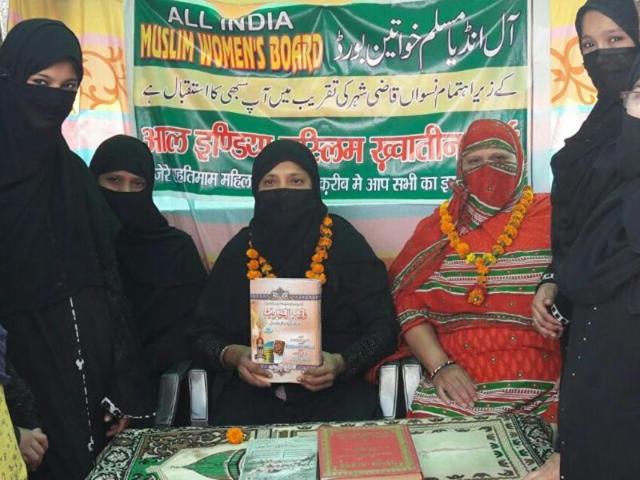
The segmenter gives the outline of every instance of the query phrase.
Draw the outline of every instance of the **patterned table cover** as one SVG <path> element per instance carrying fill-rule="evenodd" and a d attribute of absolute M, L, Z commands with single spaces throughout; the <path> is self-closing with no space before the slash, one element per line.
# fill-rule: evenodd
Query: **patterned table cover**
<path fill-rule="evenodd" d="M 459 418 L 413 419 L 331 424 L 342 426 L 405 424 L 409 426 L 417 450 L 425 480 L 519 480 L 543 463 L 552 452 L 552 432 L 550 427 L 537 417 L 526 415 L 509 415 Z M 247 442 L 234 446 L 226 443 L 226 428 L 200 428 L 188 427 L 172 429 L 143 429 L 126 431 L 116 437 L 100 456 L 97 466 L 89 476 L 88 480 L 198 480 L 215 479 L 238 480 Z M 321 424 L 278 425 L 243 427 L 247 438 L 284 438 L 314 435 Z"/>

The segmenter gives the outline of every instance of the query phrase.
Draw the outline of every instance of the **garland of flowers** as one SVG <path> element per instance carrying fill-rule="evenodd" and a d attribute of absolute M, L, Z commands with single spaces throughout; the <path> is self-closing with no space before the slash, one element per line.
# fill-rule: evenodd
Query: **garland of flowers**
<path fill-rule="evenodd" d="M 311 258 L 310 268 L 304 273 L 306 278 L 319 280 L 322 284 L 326 283 L 327 279 L 323 262 L 330 257 L 328 252 L 333 243 L 331 238 L 333 234 L 331 227 L 333 226 L 333 221 L 329 215 L 326 215 L 322 221 L 319 231 L 320 235 L 313 254 Z M 267 259 L 260 255 L 257 249 L 253 246 L 251 241 L 249 241 L 249 249 L 245 252 L 248 258 L 247 267 L 247 279 L 252 280 L 258 278 L 275 278 L 276 274 Z"/>
<path fill-rule="evenodd" d="M 505 252 L 507 247 L 511 246 L 518 233 L 519 229 L 534 198 L 532 188 L 526 185 L 518 202 L 514 207 L 509 220 L 504 228 L 503 233 L 498 236 L 492 248 L 490 253 L 474 253 L 469 244 L 461 240 L 448 210 L 449 201 L 444 202 L 439 208 L 441 232 L 447 235 L 450 245 L 467 264 L 475 264 L 477 273 L 476 284 L 469 289 L 467 299 L 469 303 L 478 306 L 483 305 L 486 299 L 489 270 Z"/>

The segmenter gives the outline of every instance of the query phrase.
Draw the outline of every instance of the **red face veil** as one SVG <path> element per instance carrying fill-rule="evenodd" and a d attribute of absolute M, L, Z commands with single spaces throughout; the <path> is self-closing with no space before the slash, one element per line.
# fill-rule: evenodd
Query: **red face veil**
<path fill-rule="evenodd" d="M 459 148 L 459 159 L 457 169 L 457 177 L 461 180 L 468 195 L 467 202 L 469 208 L 476 211 L 471 213 L 472 219 L 481 221 L 497 213 L 515 201 L 522 179 L 524 168 L 524 156 L 519 137 L 513 128 L 500 121 L 483 119 L 475 121 L 471 124 L 461 140 Z"/>

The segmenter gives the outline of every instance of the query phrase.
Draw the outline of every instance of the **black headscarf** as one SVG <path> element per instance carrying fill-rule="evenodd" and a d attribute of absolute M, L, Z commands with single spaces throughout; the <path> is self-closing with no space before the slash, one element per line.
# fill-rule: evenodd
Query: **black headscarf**
<path fill-rule="evenodd" d="M 265 147 L 255 160 L 252 172 L 252 189 L 255 200 L 254 216 L 250 224 L 250 234 L 252 243 L 265 258 L 270 262 L 279 277 L 303 277 L 309 266 L 310 258 L 318 241 L 320 224 L 327 212 L 327 208 L 321 200 L 320 179 L 316 160 L 313 154 L 306 146 L 291 140 L 277 140 Z M 260 182 L 275 166 L 287 160 L 296 164 L 309 174 L 312 188 L 308 190 L 281 188 L 273 190 L 258 191 Z"/>
<path fill-rule="evenodd" d="M 308 148 L 301 144 L 290 140 L 278 140 L 268 145 L 255 159 L 252 175 L 253 191 L 256 202 L 252 221 L 229 241 L 216 261 L 195 311 L 201 324 L 193 333 L 195 359 L 209 368 L 218 369 L 220 352 L 228 344 L 250 345 L 249 305 L 249 285 L 246 252 L 250 242 L 271 264 L 277 277 L 304 278 L 320 235 L 320 225 L 328 209 L 321 200 L 320 180 L 316 159 Z M 362 235 L 344 219 L 331 213 L 333 243 L 324 264 L 327 280 L 322 289 L 322 350 L 341 353 L 347 367 L 341 378 L 346 379 L 370 367 L 394 349 L 398 329 L 388 288 L 386 268 L 376 256 Z M 260 182 L 275 166 L 286 161 L 293 161 L 309 174 L 312 188 L 308 190 L 280 189 L 258 191 Z M 287 386 L 287 400 L 305 398 L 310 393 L 301 388 Z"/>
<path fill-rule="evenodd" d="M 76 92 L 26 84 L 28 77 L 61 61 L 68 60 L 75 68 L 78 78 L 82 79 L 82 54 L 77 38 L 62 22 L 43 19 L 22 21 L 10 31 L 0 49 L 0 200 L 0 298 L 0 315 L 30 310 L 52 303 L 72 294 L 84 285 L 104 285 L 103 267 L 114 258 L 109 241 L 118 225 L 108 221 L 111 217 L 84 163 L 70 151 L 61 133 L 61 124 L 71 111 Z"/>
<path fill-rule="evenodd" d="M 612 297 L 619 288 L 640 275 L 640 217 L 639 213 L 640 199 L 640 119 L 630 116 L 625 112 L 622 116 L 622 131 L 613 154 L 612 163 L 621 181 L 617 188 L 610 192 L 594 210 L 583 225 L 573 247 L 559 266 L 557 279 L 561 292 L 575 303 L 588 304 L 598 303 Z M 637 58 L 627 87 L 630 91 L 640 78 L 640 57 Z M 636 298 L 634 303 L 640 306 L 640 298 Z"/>
<path fill-rule="evenodd" d="M 581 36 L 583 16 L 590 10 L 597 10 L 610 18 L 622 28 L 636 42 L 636 47 L 598 50 L 584 56 L 585 67 L 598 89 L 598 100 L 592 111 L 577 133 L 565 141 L 565 146 L 553 156 L 551 163 L 554 179 L 552 189 L 552 234 L 554 265 L 562 260 L 573 243 L 580 228 L 589 214 L 619 182 L 609 160 L 611 151 L 620 132 L 623 109 L 620 94 L 638 49 L 639 37 L 639 13 L 633 0 L 589 0 L 578 12 L 576 19 L 576 29 Z"/>
<path fill-rule="evenodd" d="M 159 211 L 153 201 L 152 195 L 154 184 L 154 161 L 151 153 L 146 145 L 136 138 L 124 135 L 116 135 L 103 142 L 95 152 L 90 165 L 90 169 L 96 179 L 102 174 L 122 170 L 139 176 L 146 181 L 146 188 L 139 192 L 119 192 L 100 187 L 107 201 L 122 223 L 123 227 L 116 241 L 116 250 L 121 276 L 126 289 L 130 279 L 141 284 L 166 287 L 204 281 L 206 273 L 190 236 L 184 232 L 170 226 L 165 218 Z"/>

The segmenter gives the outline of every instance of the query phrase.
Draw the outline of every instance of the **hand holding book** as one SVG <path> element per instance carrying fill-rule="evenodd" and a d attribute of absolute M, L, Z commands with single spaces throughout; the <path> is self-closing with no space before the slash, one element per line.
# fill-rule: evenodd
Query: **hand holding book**
<path fill-rule="evenodd" d="M 229 346 L 223 354 L 222 360 L 224 365 L 237 369 L 239 377 L 249 384 L 258 387 L 268 387 L 272 385 L 268 380 L 272 376 L 271 372 L 264 369 L 258 364 L 251 360 L 251 348 L 247 346 L 233 344 Z"/>
<path fill-rule="evenodd" d="M 345 369 L 344 360 L 340 354 L 334 354 L 323 351 L 323 363 L 319 366 L 308 370 L 301 375 L 298 380 L 304 387 L 311 391 L 317 391 L 331 387 L 336 379 Z"/>

